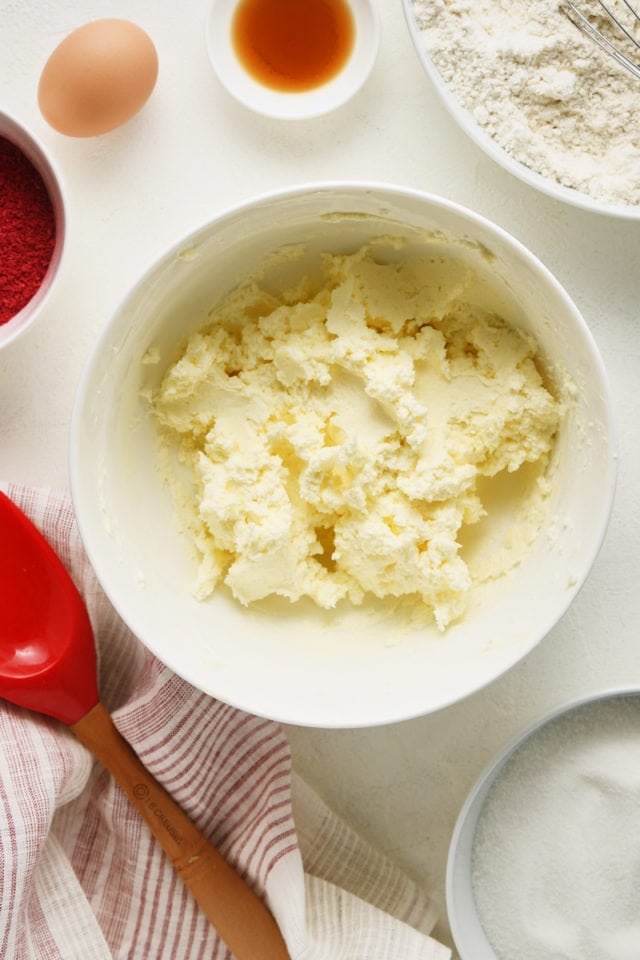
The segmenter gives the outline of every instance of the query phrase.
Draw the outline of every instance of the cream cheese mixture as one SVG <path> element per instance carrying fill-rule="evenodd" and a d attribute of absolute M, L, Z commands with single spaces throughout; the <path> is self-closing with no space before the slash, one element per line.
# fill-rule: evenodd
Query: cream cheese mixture
<path fill-rule="evenodd" d="M 546 384 L 535 342 L 468 298 L 475 272 L 459 259 L 422 255 L 384 263 L 373 243 L 350 255 L 325 256 L 320 281 L 307 278 L 278 297 L 250 278 L 211 311 L 208 326 L 190 337 L 180 359 L 170 367 L 152 400 L 164 454 L 164 469 L 181 517 L 197 548 L 200 563 L 194 593 L 205 599 L 223 582 L 243 605 L 277 594 L 294 602 L 306 596 L 325 609 L 344 601 L 360 605 L 366 596 L 409 598 L 431 610 L 441 630 L 464 612 L 467 593 L 482 578 L 499 576 L 520 559 L 542 525 L 549 488 L 546 472 L 561 417 L 561 403 Z M 480 565 L 464 559 L 465 532 L 487 517 L 488 481 L 523 472 L 519 521 Z"/>

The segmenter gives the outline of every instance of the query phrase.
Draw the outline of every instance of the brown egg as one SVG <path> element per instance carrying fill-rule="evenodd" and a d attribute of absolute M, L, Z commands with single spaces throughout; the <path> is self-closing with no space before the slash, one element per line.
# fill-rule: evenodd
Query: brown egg
<path fill-rule="evenodd" d="M 73 137 L 89 137 L 103 134 L 123 124 L 134 116 L 146 102 L 154 88 L 158 72 L 158 60 L 156 50 L 148 35 L 132 22 L 120 19 L 103 19 L 91 22 L 73 31 L 55 49 L 44 66 L 38 86 L 38 103 L 43 116 L 55 130 Z"/>

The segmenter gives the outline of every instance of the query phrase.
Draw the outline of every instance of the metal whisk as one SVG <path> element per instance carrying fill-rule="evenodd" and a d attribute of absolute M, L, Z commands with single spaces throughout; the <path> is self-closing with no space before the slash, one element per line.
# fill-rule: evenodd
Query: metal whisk
<path fill-rule="evenodd" d="M 558 6 L 574 25 L 597 44 L 600 48 L 624 67 L 637 78 L 640 79 L 640 57 L 633 59 L 620 46 L 610 39 L 600 30 L 581 12 L 577 5 L 569 0 L 563 0 Z M 621 0 L 630 15 L 631 21 L 631 26 L 625 26 L 617 15 L 601 0 L 596 0 L 599 6 L 618 34 L 621 43 L 629 42 L 640 53 L 640 42 L 633 34 L 633 24 L 640 26 L 640 16 L 627 0 Z M 631 47 L 627 44 L 628 48 L 631 52 Z"/>

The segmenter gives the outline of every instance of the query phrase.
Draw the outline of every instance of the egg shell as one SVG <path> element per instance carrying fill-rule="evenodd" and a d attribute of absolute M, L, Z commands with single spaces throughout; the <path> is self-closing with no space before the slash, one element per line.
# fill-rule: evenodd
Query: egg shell
<path fill-rule="evenodd" d="M 38 88 L 38 103 L 43 116 L 54 129 L 71 137 L 89 137 L 103 134 L 120 126 L 133 117 L 146 102 L 154 88 L 158 72 L 158 59 L 155 47 L 148 35 L 137 25 L 122 19 L 101 19 L 86 24 L 73 31 L 54 50 L 42 70 Z"/>

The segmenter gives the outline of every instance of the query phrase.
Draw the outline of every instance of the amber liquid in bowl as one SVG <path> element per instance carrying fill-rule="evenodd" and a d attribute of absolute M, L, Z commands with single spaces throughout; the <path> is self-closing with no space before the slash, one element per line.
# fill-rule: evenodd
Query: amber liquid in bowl
<path fill-rule="evenodd" d="M 323 85 L 335 77 L 346 64 L 352 52 L 355 36 L 355 27 L 352 13 L 346 0 L 241 0 L 235 13 L 232 24 L 232 40 L 235 52 L 244 67 L 256 80 L 269 88 L 284 92 L 304 92 Z"/>

